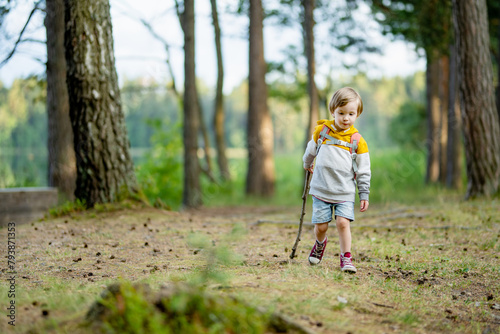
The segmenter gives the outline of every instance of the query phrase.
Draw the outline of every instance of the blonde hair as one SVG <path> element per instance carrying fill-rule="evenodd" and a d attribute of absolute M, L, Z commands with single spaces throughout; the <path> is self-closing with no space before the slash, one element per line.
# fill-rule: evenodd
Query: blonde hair
<path fill-rule="evenodd" d="M 357 116 L 360 116 L 363 111 L 363 103 L 361 97 L 353 88 L 349 87 L 343 87 L 335 92 L 329 104 L 329 109 L 332 114 L 338 107 L 342 107 L 349 103 L 353 101 L 357 101 L 358 105 L 357 112 Z"/>

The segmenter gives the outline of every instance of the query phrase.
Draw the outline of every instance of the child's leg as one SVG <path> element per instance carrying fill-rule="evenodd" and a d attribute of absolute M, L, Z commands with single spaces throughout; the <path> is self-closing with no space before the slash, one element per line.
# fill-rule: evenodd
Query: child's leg
<path fill-rule="evenodd" d="M 311 265 L 316 265 L 320 263 L 323 257 L 326 247 L 327 242 L 326 233 L 328 229 L 328 225 L 332 218 L 332 204 L 324 202 L 314 197 L 313 198 L 313 207 L 312 222 L 315 226 L 314 231 L 316 239 L 317 239 L 312 248 L 308 260 Z"/>
<path fill-rule="evenodd" d="M 317 240 L 320 242 L 322 242 L 324 241 L 326 237 L 326 233 L 328 229 L 328 226 L 329 222 L 324 223 L 316 224 L 315 225 L 314 232 Z"/>
<path fill-rule="evenodd" d="M 312 248 L 308 260 L 311 265 L 316 265 L 320 263 L 323 257 L 327 243 L 326 232 L 327 231 L 329 222 L 324 223 L 316 223 L 314 230 L 316 238 L 317 239 Z"/>
<path fill-rule="evenodd" d="M 338 216 L 337 215 L 336 221 L 336 225 L 339 236 L 339 240 L 341 253 L 351 252 L 351 237 L 350 224 L 350 220 L 344 217 Z"/>

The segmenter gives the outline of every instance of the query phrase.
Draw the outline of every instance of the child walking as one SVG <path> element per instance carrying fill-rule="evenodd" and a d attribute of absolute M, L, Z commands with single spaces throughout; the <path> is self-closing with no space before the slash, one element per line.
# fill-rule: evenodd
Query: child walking
<path fill-rule="evenodd" d="M 304 170 L 314 171 L 309 189 L 313 199 L 312 223 L 315 225 L 314 230 L 316 240 L 308 259 L 311 265 L 316 265 L 320 263 L 324 254 L 328 239 L 326 233 L 333 216 L 335 217 L 340 246 L 340 266 L 342 271 L 355 273 L 357 270 L 352 262 L 351 249 L 351 237 L 350 224 L 354 219 L 354 204 L 357 185 L 360 201 L 360 212 L 367 211 L 369 204 L 370 181 L 371 175 L 370 162 L 367 144 L 354 127 L 354 122 L 361 114 L 363 110 L 363 103 L 359 94 L 353 89 L 349 87 L 344 87 L 335 92 L 329 104 L 329 110 L 334 120 L 320 120 L 314 131 L 312 138 L 308 143 L 303 159 Z M 313 162 L 316 157 L 316 163 L 314 168 Z"/>

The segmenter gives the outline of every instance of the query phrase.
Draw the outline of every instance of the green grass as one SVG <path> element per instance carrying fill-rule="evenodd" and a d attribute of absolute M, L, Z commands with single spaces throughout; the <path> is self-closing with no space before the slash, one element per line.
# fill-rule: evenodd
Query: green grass
<path fill-rule="evenodd" d="M 371 204 L 399 203 L 404 204 L 425 204 L 454 200 L 461 200 L 464 195 L 463 191 L 449 190 L 442 186 L 425 184 L 425 165 L 426 157 L 424 152 L 416 150 L 405 151 L 392 149 L 371 153 L 371 167 L 372 171 L 370 201 Z M 274 196 L 266 198 L 245 195 L 245 187 L 247 168 L 247 159 L 230 159 L 231 181 L 217 184 L 210 182 L 206 176 L 201 175 L 203 201 L 204 205 L 209 207 L 242 205 L 253 206 L 265 205 L 286 206 L 294 206 L 301 202 L 301 197 L 304 185 L 304 178 L 305 172 L 302 166 L 302 152 L 286 154 L 275 154 L 275 171 L 276 179 Z M 163 202 L 168 203 L 174 210 L 180 207 L 180 195 L 175 195 L 177 202 L 165 197 L 160 198 Z M 150 197 L 151 202 L 156 201 Z"/>
<path fill-rule="evenodd" d="M 426 155 L 424 151 L 418 150 L 384 149 L 370 152 L 372 172 L 370 202 L 378 204 L 392 203 L 397 202 L 403 204 L 426 204 L 451 200 L 462 200 L 465 190 L 451 190 L 439 185 L 429 185 L 425 184 Z M 268 205 L 281 206 L 293 206 L 301 202 L 301 197 L 304 185 L 304 171 L 302 167 L 302 152 L 277 154 L 274 158 L 276 179 L 274 195 L 266 198 L 246 195 L 245 188 L 247 169 L 247 159 L 229 159 L 230 166 L 231 180 L 225 182 L 221 181 L 216 184 L 212 182 L 203 174 L 201 176 L 203 204 L 210 207 L 243 205 L 250 206 Z M 143 189 L 151 204 L 163 206 L 177 211 L 181 207 L 183 168 L 161 167 L 162 159 L 154 163 L 150 162 L 137 167 L 139 180 Z M 465 189 L 465 181 L 462 189 Z"/>
<path fill-rule="evenodd" d="M 451 199 L 458 200 L 462 199 L 464 194 L 460 191 L 446 189 L 445 187 L 437 185 L 425 185 L 426 156 L 424 151 L 414 150 L 405 151 L 398 149 L 391 150 L 377 151 L 370 154 L 372 172 L 370 201 L 374 203 L 392 203 L 396 202 L 404 204 L 425 204 L 434 203 L 437 201 L 443 202 Z M 462 188 L 465 189 L 465 183 Z"/>
<path fill-rule="evenodd" d="M 303 183 L 305 172 L 302 167 L 301 159 L 301 155 L 297 154 L 275 155 L 275 174 L 276 178 L 275 189 L 275 193 L 272 197 L 265 198 L 254 196 L 246 196 L 245 191 L 245 186 L 247 170 L 247 163 L 246 159 L 230 159 L 230 169 L 232 181 L 217 185 L 210 182 L 204 177 L 202 178 L 204 206 L 228 206 L 243 205 L 254 206 L 263 205 L 294 206 L 298 202 L 290 202 L 294 195 L 300 201 L 303 188 Z"/>

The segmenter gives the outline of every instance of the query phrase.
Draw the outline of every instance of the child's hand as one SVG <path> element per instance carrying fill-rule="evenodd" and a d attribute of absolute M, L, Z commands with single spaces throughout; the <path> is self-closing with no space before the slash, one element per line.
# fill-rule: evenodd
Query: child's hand
<path fill-rule="evenodd" d="M 314 165 L 315 164 L 311 165 L 309 168 L 305 168 L 303 169 L 307 170 L 312 174 L 313 173 Z"/>
<path fill-rule="evenodd" d="M 369 205 L 369 202 L 366 200 L 361 200 L 360 203 L 360 212 L 364 212 L 368 209 Z"/>

